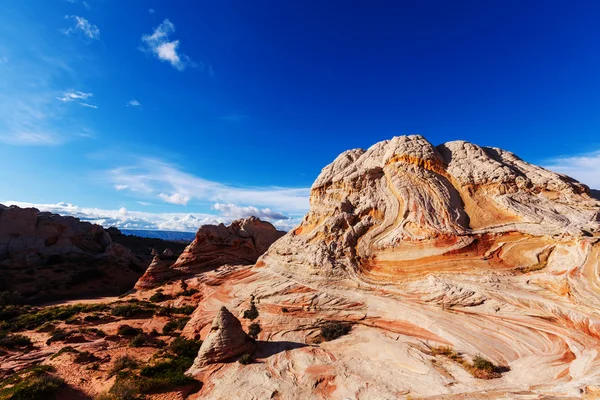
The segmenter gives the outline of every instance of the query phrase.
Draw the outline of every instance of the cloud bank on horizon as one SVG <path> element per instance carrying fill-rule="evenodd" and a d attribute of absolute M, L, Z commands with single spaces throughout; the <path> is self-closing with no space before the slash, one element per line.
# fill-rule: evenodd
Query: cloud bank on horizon
<path fill-rule="evenodd" d="M 162 230 L 173 231 L 196 232 L 201 225 L 222 223 L 227 224 L 234 220 L 251 216 L 255 216 L 263 220 L 271 222 L 277 229 L 288 231 L 297 226 L 302 218 L 291 218 L 279 213 L 275 213 L 268 209 L 260 209 L 253 207 L 242 207 L 231 204 L 223 204 L 217 203 L 212 207 L 220 214 L 192 213 L 153 213 L 128 210 L 124 208 L 111 210 L 94 208 L 86 208 L 64 202 L 53 204 L 39 204 L 16 201 L 5 201 L 0 203 L 9 206 L 13 205 L 24 208 L 32 207 L 42 211 L 79 218 L 80 220 L 98 224 L 106 228 L 113 227 L 124 229 Z"/>

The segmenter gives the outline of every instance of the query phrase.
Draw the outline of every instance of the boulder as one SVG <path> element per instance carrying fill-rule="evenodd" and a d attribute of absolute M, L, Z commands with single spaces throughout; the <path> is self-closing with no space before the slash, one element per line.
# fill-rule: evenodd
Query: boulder
<path fill-rule="evenodd" d="M 202 371 L 202 368 L 210 364 L 225 362 L 243 354 L 255 352 L 256 346 L 256 342 L 243 330 L 240 322 L 226 307 L 222 307 L 218 312 L 206 337 L 191 368 L 186 372 L 190 375 L 194 375 Z"/>

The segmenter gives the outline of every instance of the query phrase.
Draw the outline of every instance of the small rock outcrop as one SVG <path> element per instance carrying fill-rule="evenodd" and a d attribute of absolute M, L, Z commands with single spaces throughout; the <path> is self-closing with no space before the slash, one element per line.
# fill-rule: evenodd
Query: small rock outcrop
<path fill-rule="evenodd" d="M 202 368 L 210 364 L 224 362 L 242 354 L 251 353 L 256 349 L 256 342 L 243 330 L 240 322 L 226 307 L 222 307 L 219 311 L 214 320 L 207 336 L 204 340 L 192 367 L 188 370 L 187 374 L 194 375 L 202 370 Z"/>
<path fill-rule="evenodd" d="M 204 225 L 199 228 L 195 239 L 180 256 L 173 266 L 176 270 L 187 273 L 195 273 L 202 272 L 209 268 L 214 268 L 225 264 L 246 265 L 252 264 L 278 239 L 286 233 L 279 231 L 271 224 L 256 217 L 249 217 L 244 219 L 236 220 L 227 226 L 223 224 L 215 225 Z"/>
<path fill-rule="evenodd" d="M 144 274 L 139 278 L 134 287 L 136 290 L 145 290 L 150 289 L 176 276 L 177 275 L 176 271 L 171 268 L 176 259 L 175 255 L 171 249 L 165 249 L 163 253 L 159 254 L 153 249 L 152 251 L 153 259 Z"/>

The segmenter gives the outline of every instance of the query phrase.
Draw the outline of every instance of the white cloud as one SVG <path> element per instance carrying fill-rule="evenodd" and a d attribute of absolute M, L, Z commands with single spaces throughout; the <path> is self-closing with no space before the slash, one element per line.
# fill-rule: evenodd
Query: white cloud
<path fill-rule="evenodd" d="M 81 100 L 85 100 L 93 96 L 93 94 L 91 93 L 87 93 L 79 91 L 71 90 L 68 91 L 63 93 L 62 97 L 57 97 L 57 99 L 62 101 L 64 102 L 68 102 Z"/>
<path fill-rule="evenodd" d="M 112 226 L 123 229 L 145 229 L 196 232 L 201 225 L 223 223 L 228 224 L 232 221 L 232 217 L 199 213 L 152 213 L 127 210 L 123 207 L 112 210 L 93 208 L 86 208 L 64 202 L 53 204 L 38 204 L 14 201 L 3 201 L 3 205 L 16 205 L 20 207 L 34 207 L 40 210 L 67 216 L 73 216 L 89 222 L 98 224 L 107 228 Z M 274 221 L 274 225 L 280 229 L 288 230 L 296 226 L 299 220 L 282 220 Z"/>
<path fill-rule="evenodd" d="M 165 202 L 180 205 L 187 205 L 187 203 L 191 200 L 191 196 L 180 194 L 182 193 L 175 193 L 171 195 L 168 195 L 164 193 L 159 193 L 159 197 L 165 201 Z"/>
<path fill-rule="evenodd" d="M 155 12 L 156 11 L 152 8 L 148 9 L 148 11 L 150 14 L 154 14 Z"/>
<path fill-rule="evenodd" d="M 278 220 L 288 220 L 290 218 L 282 213 L 273 211 L 269 208 L 260 209 L 253 206 L 246 206 L 244 207 L 233 204 L 227 204 L 217 203 L 212 206 L 212 209 L 219 211 L 221 215 L 235 219 L 244 218 L 251 216 L 255 216 L 261 219 Z"/>
<path fill-rule="evenodd" d="M 95 105 L 90 104 L 80 100 L 85 100 L 89 98 L 93 97 L 93 94 L 74 90 L 70 90 L 62 93 L 62 97 L 57 97 L 58 100 L 65 102 L 70 102 L 77 101 L 81 106 L 95 109 L 99 108 Z"/>
<path fill-rule="evenodd" d="M 310 188 L 260 187 L 237 187 L 201 178 L 180 170 L 177 166 L 170 164 L 158 159 L 140 158 L 136 164 L 113 169 L 106 174 L 113 185 L 125 185 L 139 196 L 146 196 L 145 200 L 159 197 L 170 203 L 185 204 L 193 200 L 215 203 L 238 204 L 243 206 L 250 205 L 257 207 L 266 207 L 276 210 L 280 210 L 288 214 L 295 213 L 305 213 L 309 207 L 308 199 Z"/>
<path fill-rule="evenodd" d="M 142 104 L 138 101 L 136 100 L 132 100 L 127 103 L 127 106 L 136 107 L 140 107 L 141 105 Z"/>
<path fill-rule="evenodd" d="M 96 25 L 92 24 L 85 18 L 73 15 L 66 15 L 64 19 L 69 19 L 73 21 L 72 26 L 62 31 L 64 34 L 69 35 L 75 33 L 83 34 L 85 41 L 98 40 L 100 36 L 100 30 Z"/>
<path fill-rule="evenodd" d="M 576 179 L 577 180 L 593 189 L 600 189 L 600 150 L 591 153 L 567 157 L 561 157 L 548 161 L 544 168 L 564 174 Z"/>
<path fill-rule="evenodd" d="M 126 185 L 115 185 L 115 189 L 120 191 L 121 190 L 127 189 L 130 186 Z"/>
<path fill-rule="evenodd" d="M 175 68 L 179 70 L 183 70 L 188 66 L 193 66 L 194 64 L 188 56 L 178 52 L 179 40 L 170 41 L 169 37 L 175 30 L 175 26 L 166 18 L 154 31 L 151 35 L 143 35 L 142 40 L 145 50 L 154 54 L 159 60 L 168 62 Z"/>

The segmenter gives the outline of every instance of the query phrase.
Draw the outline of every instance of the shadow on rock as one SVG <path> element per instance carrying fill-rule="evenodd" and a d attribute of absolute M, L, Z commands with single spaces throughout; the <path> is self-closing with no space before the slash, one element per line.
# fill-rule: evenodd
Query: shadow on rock
<path fill-rule="evenodd" d="M 285 351 L 290 350 L 306 347 L 310 346 L 304 343 L 285 341 L 262 341 L 258 340 L 257 343 L 257 349 L 254 355 L 259 358 L 266 358 L 271 356 Z"/>

